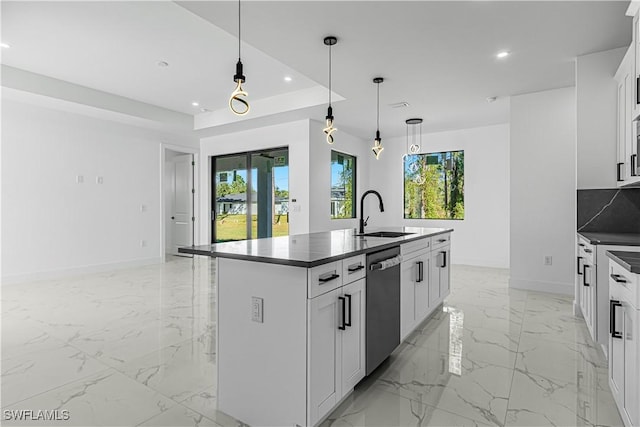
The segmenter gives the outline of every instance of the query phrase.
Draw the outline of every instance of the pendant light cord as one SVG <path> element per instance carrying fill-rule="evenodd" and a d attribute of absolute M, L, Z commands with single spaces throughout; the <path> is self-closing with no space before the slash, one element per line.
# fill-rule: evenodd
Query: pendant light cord
<path fill-rule="evenodd" d="M 332 78 L 332 55 L 331 50 L 332 46 L 333 45 L 329 44 L 329 106 L 331 106 Z"/>
<path fill-rule="evenodd" d="M 379 93 L 380 83 L 377 83 L 377 129 L 379 132 L 379 115 L 380 111 L 379 104 L 379 98 L 380 100 Z"/>
<path fill-rule="evenodd" d="M 241 17 L 240 0 L 238 0 L 238 49 L 239 61 L 241 57 Z"/>

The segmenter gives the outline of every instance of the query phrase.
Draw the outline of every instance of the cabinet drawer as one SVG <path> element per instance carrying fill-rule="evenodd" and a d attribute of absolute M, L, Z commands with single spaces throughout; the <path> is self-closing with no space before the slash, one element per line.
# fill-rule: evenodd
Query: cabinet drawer
<path fill-rule="evenodd" d="M 578 256 L 582 257 L 586 264 L 594 264 L 596 250 L 595 246 L 590 244 L 584 239 L 580 237 L 578 240 Z"/>
<path fill-rule="evenodd" d="M 422 250 L 426 251 L 430 249 L 431 245 L 431 240 L 432 239 L 428 238 L 421 239 L 402 244 L 400 247 L 401 251 L 401 255 L 405 258 L 409 255 Z"/>
<path fill-rule="evenodd" d="M 432 242 L 432 250 L 436 250 L 449 244 L 450 244 L 451 233 L 445 233 L 447 234 L 436 235 L 431 238 Z"/>
<path fill-rule="evenodd" d="M 610 286 L 619 286 L 620 298 L 632 304 L 635 309 L 640 309 L 640 292 L 638 291 L 639 283 L 638 275 L 630 272 L 614 261 L 610 259 Z"/>
<path fill-rule="evenodd" d="M 342 286 L 343 284 L 342 260 L 325 264 L 311 268 L 308 273 L 308 298 L 313 298 Z"/>
<path fill-rule="evenodd" d="M 366 276 L 366 259 L 364 254 L 352 257 L 342 260 L 342 267 L 343 284 L 347 284 L 363 278 Z"/>

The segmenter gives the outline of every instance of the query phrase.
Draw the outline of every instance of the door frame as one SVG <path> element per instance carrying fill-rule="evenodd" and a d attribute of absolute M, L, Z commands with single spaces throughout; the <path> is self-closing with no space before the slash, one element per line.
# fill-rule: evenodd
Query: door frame
<path fill-rule="evenodd" d="M 165 196 L 166 187 L 165 182 L 167 151 L 177 152 L 185 155 L 190 154 L 193 156 L 193 181 L 192 206 L 194 219 L 192 222 L 192 239 L 193 245 L 199 245 L 199 236 L 198 231 L 200 226 L 199 211 L 199 196 L 200 192 L 199 177 L 199 149 L 166 143 L 161 143 L 160 148 L 160 234 L 161 238 L 160 247 L 162 263 L 166 263 L 166 252 L 165 248 L 167 239 L 166 232 L 166 223 L 167 219 L 166 212 L 166 204 L 170 202 Z"/>

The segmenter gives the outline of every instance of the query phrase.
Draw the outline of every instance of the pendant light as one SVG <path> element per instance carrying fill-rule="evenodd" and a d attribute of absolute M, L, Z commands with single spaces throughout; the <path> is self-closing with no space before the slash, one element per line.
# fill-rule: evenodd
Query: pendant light
<path fill-rule="evenodd" d="M 322 130 L 326 135 L 326 139 L 328 144 L 334 144 L 334 139 L 332 135 L 338 129 L 333 126 L 334 118 L 331 104 L 332 84 L 332 64 L 331 47 L 337 43 L 337 38 L 334 36 L 329 36 L 324 38 L 324 44 L 329 46 L 329 77 L 328 81 L 329 85 L 329 102 L 326 119 L 326 127 Z"/>
<path fill-rule="evenodd" d="M 241 61 L 241 19 L 240 0 L 238 0 L 238 61 L 236 65 L 236 73 L 233 78 L 237 85 L 235 89 L 232 93 L 229 99 L 229 107 L 234 114 L 242 116 L 248 113 L 250 109 L 248 101 L 243 98 L 248 96 L 248 93 L 242 88 L 242 84 L 246 81 L 243 71 L 243 65 Z"/>
<path fill-rule="evenodd" d="M 377 84 L 377 128 L 374 141 L 374 146 L 371 148 L 376 158 L 379 159 L 379 157 L 384 148 L 382 147 L 379 126 L 380 108 L 379 104 L 380 98 L 380 90 L 379 92 L 380 84 L 385 80 L 381 77 L 377 77 L 373 79 L 373 82 Z"/>
<path fill-rule="evenodd" d="M 407 155 L 413 155 L 419 153 L 421 148 L 422 126 L 423 118 L 411 118 L 406 120 L 407 130 L 406 134 L 407 146 Z"/>

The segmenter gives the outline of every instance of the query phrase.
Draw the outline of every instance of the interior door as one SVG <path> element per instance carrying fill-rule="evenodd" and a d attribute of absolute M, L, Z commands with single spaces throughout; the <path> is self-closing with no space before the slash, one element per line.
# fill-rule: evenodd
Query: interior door
<path fill-rule="evenodd" d="M 191 154 L 176 156 L 173 161 L 174 165 L 174 170 L 172 182 L 173 192 L 173 203 L 171 216 L 172 224 L 172 253 L 176 255 L 185 255 L 178 253 L 178 247 L 191 246 L 193 243 L 193 200 L 194 196 L 193 191 L 193 158 Z"/>

